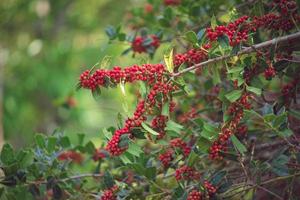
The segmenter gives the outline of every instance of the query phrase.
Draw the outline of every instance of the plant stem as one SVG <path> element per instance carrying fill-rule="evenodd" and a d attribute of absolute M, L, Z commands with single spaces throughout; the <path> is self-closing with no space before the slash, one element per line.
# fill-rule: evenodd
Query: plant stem
<path fill-rule="evenodd" d="M 278 44 L 293 40 L 298 39 L 300 38 L 300 32 L 297 32 L 292 34 L 281 37 L 276 38 L 248 47 L 247 47 L 240 51 L 235 54 L 231 55 L 232 54 L 217 57 L 194 65 L 183 70 L 177 73 L 174 73 L 172 76 L 174 77 L 182 75 L 182 74 L 193 70 L 204 66 L 219 62 L 220 61 L 226 60 L 230 58 L 235 56 L 239 56 L 245 54 L 249 54 L 255 52 L 256 50 L 278 45 Z"/>

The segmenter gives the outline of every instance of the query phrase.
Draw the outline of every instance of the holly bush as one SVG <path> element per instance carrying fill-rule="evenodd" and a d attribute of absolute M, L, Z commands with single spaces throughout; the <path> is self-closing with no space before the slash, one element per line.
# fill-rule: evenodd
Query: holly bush
<path fill-rule="evenodd" d="M 101 142 L 99 147 L 92 141 L 86 140 L 84 134 L 78 134 L 78 141 L 72 141 L 60 131 L 56 131 L 50 136 L 37 134 L 33 145 L 28 148 L 16 151 L 8 144 L 4 145 L 1 153 L 2 185 L 0 193 L 2 199 L 98 199 L 102 200 L 141 199 L 153 200 L 158 199 L 198 200 L 205 199 L 295 199 L 299 198 L 300 154 L 299 137 L 300 129 L 299 92 L 300 34 L 299 30 L 300 18 L 297 2 L 293 0 L 253 1 L 242 1 L 150 0 L 141 7 L 137 6 L 130 10 L 122 26 L 109 26 L 106 30 L 110 43 L 119 42 L 127 43 L 130 47 L 124 51 L 123 55 L 137 57 L 144 53 L 150 58 L 143 63 L 125 67 L 117 66 L 102 66 L 109 63 L 104 60 L 98 70 L 96 65 L 82 73 L 79 78 L 78 89 L 88 89 L 96 99 L 101 97 L 101 90 L 114 90 L 118 86 L 126 99 L 126 87 L 130 87 L 136 98 L 136 106 L 132 113 L 125 108 L 126 114 L 120 116 L 116 127 L 99 127 Z M 160 63 L 152 62 L 154 57 L 159 57 Z M 161 46 L 165 47 L 164 51 L 160 51 Z"/>

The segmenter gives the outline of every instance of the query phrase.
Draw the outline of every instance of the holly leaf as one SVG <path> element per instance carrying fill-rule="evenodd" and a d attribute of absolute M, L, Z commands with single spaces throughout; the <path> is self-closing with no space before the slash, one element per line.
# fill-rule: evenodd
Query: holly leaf
<path fill-rule="evenodd" d="M 235 135 L 232 135 L 231 138 L 231 140 L 236 149 L 242 154 L 245 154 L 243 153 L 247 152 L 247 150 L 245 146 L 241 143 Z"/>
<path fill-rule="evenodd" d="M 160 134 L 154 130 L 147 125 L 146 123 L 142 122 L 141 126 L 142 124 L 142 126 L 145 130 L 153 135 L 157 135 L 156 136 Z"/>
<path fill-rule="evenodd" d="M 242 90 L 234 90 L 232 91 L 225 95 L 225 96 L 231 103 L 234 102 L 240 98 L 242 94 Z"/>

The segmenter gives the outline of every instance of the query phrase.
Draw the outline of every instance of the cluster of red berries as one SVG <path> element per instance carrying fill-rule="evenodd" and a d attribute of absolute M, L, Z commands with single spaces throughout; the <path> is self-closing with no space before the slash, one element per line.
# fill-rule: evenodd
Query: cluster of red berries
<path fill-rule="evenodd" d="M 165 152 L 159 155 L 159 159 L 162 164 L 164 167 L 165 168 L 169 167 L 171 163 L 174 158 L 174 151 L 171 149 L 167 149 Z"/>
<path fill-rule="evenodd" d="M 259 74 L 259 64 L 258 66 L 257 64 L 252 67 L 254 68 L 248 68 L 248 67 L 244 69 L 243 76 L 244 79 L 247 84 L 250 84 L 251 81 L 253 77 L 254 77 Z"/>
<path fill-rule="evenodd" d="M 298 78 L 295 78 L 294 80 L 287 84 L 282 87 L 281 93 L 283 97 L 285 105 L 288 106 L 293 98 L 294 100 L 296 96 L 296 92 L 297 86 L 300 82 L 300 78 L 296 77 Z"/>
<path fill-rule="evenodd" d="M 184 114 L 178 116 L 178 121 L 182 123 L 184 123 L 190 120 L 195 118 L 199 115 L 197 109 L 193 108 L 191 110 L 185 113 L 182 113 Z"/>
<path fill-rule="evenodd" d="M 236 46 L 234 45 L 241 43 L 239 42 L 243 42 L 247 41 L 248 37 L 248 29 L 243 28 L 243 24 L 250 18 L 247 16 L 242 16 L 242 17 L 238 19 L 231 23 L 230 23 L 226 26 L 220 25 L 222 26 L 217 26 L 213 29 L 209 27 L 209 28 L 206 29 L 206 32 L 207 36 L 211 42 L 215 41 L 220 37 L 224 35 L 226 35 L 229 39 L 229 44 L 232 46 Z"/>
<path fill-rule="evenodd" d="M 83 158 L 82 154 L 79 153 L 75 151 L 71 150 L 67 151 L 65 151 L 59 154 L 57 158 L 58 158 L 58 160 L 62 161 L 69 160 L 73 162 L 78 164 L 82 163 L 83 159 Z"/>
<path fill-rule="evenodd" d="M 275 78 L 276 73 L 275 68 L 271 65 L 270 65 L 265 69 L 264 73 L 264 77 L 268 80 L 271 80 L 274 76 Z"/>
<path fill-rule="evenodd" d="M 200 179 L 200 173 L 198 172 L 193 168 L 186 165 L 185 165 L 181 167 L 177 169 L 176 169 L 175 173 L 175 177 L 177 181 L 184 180 L 196 180 Z"/>
<path fill-rule="evenodd" d="M 176 54 L 174 57 L 174 63 L 175 67 L 178 67 L 184 63 L 188 65 L 186 66 L 191 66 L 195 64 L 197 64 L 207 59 L 208 58 L 207 53 L 205 50 L 211 47 L 208 45 L 206 45 L 202 48 L 204 49 L 198 48 L 194 48 L 189 50 L 185 53 L 181 54 Z"/>
<path fill-rule="evenodd" d="M 138 104 L 133 117 L 126 120 L 123 128 L 116 130 L 112 138 L 108 143 L 105 149 L 110 152 L 110 154 L 115 156 L 121 154 L 127 149 L 127 145 L 119 147 L 119 144 L 122 138 L 122 135 L 127 135 L 132 138 L 131 129 L 135 127 L 140 127 L 141 125 L 147 118 L 145 115 L 151 111 L 155 105 L 161 110 L 162 101 L 157 101 L 157 96 L 161 94 L 162 99 L 164 103 L 169 99 L 171 92 L 178 88 L 171 82 L 167 82 L 167 78 L 163 76 L 166 71 L 162 64 L 144 64 L 146 65 L 138 66 L 136 65 L 122 69 L 119 67 L 115 67 L 111 70 L 98 69 L 92 74 L 88 71 L 83 72 L 80 77 L 80 85 L 84 88 L 94 90 L 98 87 L 104 87 L 110 84 L 127 83 L 127 82 L 131 83 L 135 81 L 142 81 L 146 82 L 151 88 L 145 100 L 141 100 Z M 167 118 L 160 116 L 158 118 L 154 118 L 152 125 L 156 128 L 160 129 L 161 134 L 160 137 L 163 137 L 164 133 L 164 129 Z M 174 102 L 170 102 L 170 112 L 174 111 Z"/>
<path fill-rule="evenodd" d="M 187 199 L 188 200 L 201 200 L 202 199 L 202 195 L 200 191 L 196 190 L 191 190 L 193 191 L 189 192 Z"/>
<path fill-rule="evenodd" d="M 167 6 L 176 6 L 181 4 L 181 0 L 164 0 L 164 4 Z"/>
<path fill-rule="evenodd" d="M 215 194 L 217 190 L 211 183 L 206 180 L 204 182 L 204 186 L 207 191 L 209 195 L 211 195 Z"/>
<path fill-rule="evenodd" d="M 160 39 L 155 35 L 150 35 L 145 37 L 139 36 L 135 37 L 135 39 L 133 41 L 131 46 L 133 51 L 139 53 L 147 52 L 148 49 L 153 48 L 153 50 L 157 49 L 160 45 Z"/>
<path fill-rule="evenodd" d="M 188 156 L 189 155 L 191 151 L 191 146 L 190 148 L 186 142 L 185 142 L 180 138 L 174 138 L 176 139 L 172 139 L 170 142 L 170 147 L 174 148 L 178 148 L 182 151 L 185 156 Z"/>
<path fill-rule="evenodd" d="M 166 134 L 165 130 L 164 130 L 166 126 L 166 122 L 168 121 L 168 117 L 163 115 L 158 115 L 156 116 L 152 119 L 152 120 L 151 124 L 152 128 L 158 132 L 160 134 L 157 137 L 157 139 L 162 139 L 165 135 Z"/>
<path fill-rule="evenodd" d="M 127 175 L 125 180 L 124 181 L 125 183 L 129 184 L 133 183 L 134 179 L 134 173 L 131 171 L 127 171 L 126 174 Z"/>
<path fill-rule="evenodd" d="M 148 14 L 153 12 L 154 8 L 152 7 L 154 6 L 148 3 L 146 5 L 145 3 L 144 9 L 144 13 Z"/>
<path fill-rule="evenodd" d="M 289 31 L 295 27 L 295 23 L 294 22 L 300 21 L 300 17 L 297 12 L 298 8 L 297 3 L 293 0 L 274 0 L 270 6 L 270 8 L 277 8 L 278 12 L 279 13 L 269 13 L 261 17 L 254 17 L 253 21 L 257 28 L 258 27 L 263 27 L 268 29 L 277 30 Z"/>
<path fill-rule="evenodd" d="M 245 136 L 248 130 L 248 126 L 244 124 L 242 125 L 240 125 L 237 129 L 237 134 L 239 134 L 241 136 Z"/>
<path fill-rule="evenodd" d="M 213 29 L 210 27 L 206 29 L 207 36 L 211 42 L 215 41 L 221 36 L 225 35 L 229 38 L 229 42 L 232 47 L 242 42 L 247 41 L 249 33 L 252 31 L 256 31 L 260 27 L 272 30 L 278 30 L 289 31 L 295 27 L 295 21 L 299 23 L 300 21 L 300 16 L 297 12 L 298 7 L 295 1 L 281 0 L 274 0 L 273 5 L 272 3 L 271 8 L 278 7 L 278 13 L 269 13 L 260 17 L 256 16 L 251 20 L 248 16 L 243 16 L 231 23 L 226 26 L 220 25 L 222 26 L 217 26 Z"/>
<path fill-rule="evenodd" d="M 96 149 L 94 153 L 92 158 L 94 161 L 98 161 L 105 158 L 106 157 L 105 150 L 100 148 L 98 149 Z"/>
<path fill-rule="evenodd" d="M 154 83 L 156 79 L 161 79 L 164 72 L 166 72 L 164 65 L 160 64 L 145 64 L 141 66 L 135 65 L 122 69 L 117 66 L 110 70 L 100 69 L 96 70 L 92 75 L 89 69 L 85 71 L 80 75 L 80 86 L 89 89 L 94 90 L 98 87 L 107 87 L 110 83 L 117 84 L 122 82 L 124 83 L 129 82 L 131 83 L 137 81 L 144 81 L 150 84 Z"/>
<path fill-rule="evenodd" d="M 180 138 L 175 138 L 170 141 L 170 148 L 169 148 L 163 153 L 159 155 L 159 159 L 165 168 L 169 167 L 174 158 L 174 153 L 175 153 L 173 149 L 178 148 L 182 151 L 183 155 L 187 158 L 191 151 L 191 147 L 185 142 Z"/>
<path fill-rule="evenodd" d="M 112 187 L 111 188 L 104 191 L 100 199 L 101 200 L 117 200 L 117 198 L 116 194 L 115 194 L 118 189 L 118 186 L 116 185 Z"/>
<path fill-rule="evenodd" d="M 220 152 L 226 152 L 229 139 L 231 135 L 236 133 L 243 132 L 247 131 L 247 127 L 238 127 L 240 123 L 244 113 L 244 109 L 250 109 L 251 105 L 249 101 L 252 97 L 250 94 L 246 93 L 240 97 L 240 99 L 235 102 L 234 102 L 229 106 L 228 111 L 229 114 L 232 115 L 231 121 L 227 124 L 227 126 L 223 128 L 221 133 L 219 135 L 218 139 L 215 141 L 213 143 L 209 150 L 209 155 L 210 159 L 220 159 L 224 158 L 220 155 Z"/>
<path fill-rule="evenodd" d="M 110 152 L 111 155 L 116 156 L 122 154 L 127 148 L 127 146 L 120 147 L 119 144 L 121 140 L 121 136 L 127 134 L 131 136 L 131 132 L 130 131 L 132 128 L 141 126 L 141 123 L 146 120 L 146 117 L 144 116 L 145 110 L 145 100 L 144 102 L 143 100 L 138 103 L 135 113 L 134 111 L 134 116 L 133 118 L 129 118 L 125 121 L 125 125 L 122 129 L 116 130 L 113 136 L 106 146 L 106 150 Z"/>

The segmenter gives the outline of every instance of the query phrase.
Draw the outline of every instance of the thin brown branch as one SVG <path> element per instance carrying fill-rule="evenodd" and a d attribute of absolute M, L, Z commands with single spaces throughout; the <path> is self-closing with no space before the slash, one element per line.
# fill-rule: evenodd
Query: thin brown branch
<path fill-rule="evenodd" d="M 60 182 L 65 182 L 76 179 L 89 178 L 98 178 L 103 177 L 103 174 L 94 174 L 91 173 L 87 174 L 83 174 L 71 176 L 63 179 L 60 179 L 54 180 L 59 183 Z M 32 181 L 27 183 L 31 184 L 35 184 L 38 185 L 43 184 L 47 184 L 47 181 L 45 180 L 41 180 L 43 181 Z"/>
<path fill-rule="evenodd" d="M 285 176 L 277 177 L 263 182 L 259 184 L 247 183 L 246 184 L 248 187 L 232 194 L 223 196 L 223 198 L 229 198 L 241 193 L 257 187 L 260 186 L 266 185 L 271 183 L 276 182 L 287 179 L 300 176 L 300 173 L 296 173 L 296 174 Z M 229 191 L 231 192 L 242 187 L 245 187 L 245 185 L 240 185 L 235 188 L 236 189 Z M 224 192 L 227 193 L 229 192 Z"/>
<path fill-rule="evenodd" d="M 281 37 L 275 38 L 271 40 L 266 41 L 243 49 L 237 53 L 232 55 L 226 55 L 218 57 L 196 64 L 181 71 L 173 74 L 173 77 L 179 76 L 184 73 L 191 71 L 204 66 L 216 63 L 220 61 L 226 60 L 230 58 L 235 56 L 239 56 L 245 54 L 249 54 L 254 52 L 259 49 L 267 48 L 273 46 L 274 46 L 290 41 L 300 38 L 300 32 L 297 32 L 292 34 Z"/>
<path fill-rule="evenodd" d="M 278 195 L 277 194 L 273 192 L 268 189 L 261 186 L 257 185 L 257 189 L 258 188 L 265 191 L 266 192 L 272 195 L 278 199 L 283 200 L 283 198 Z"/>

